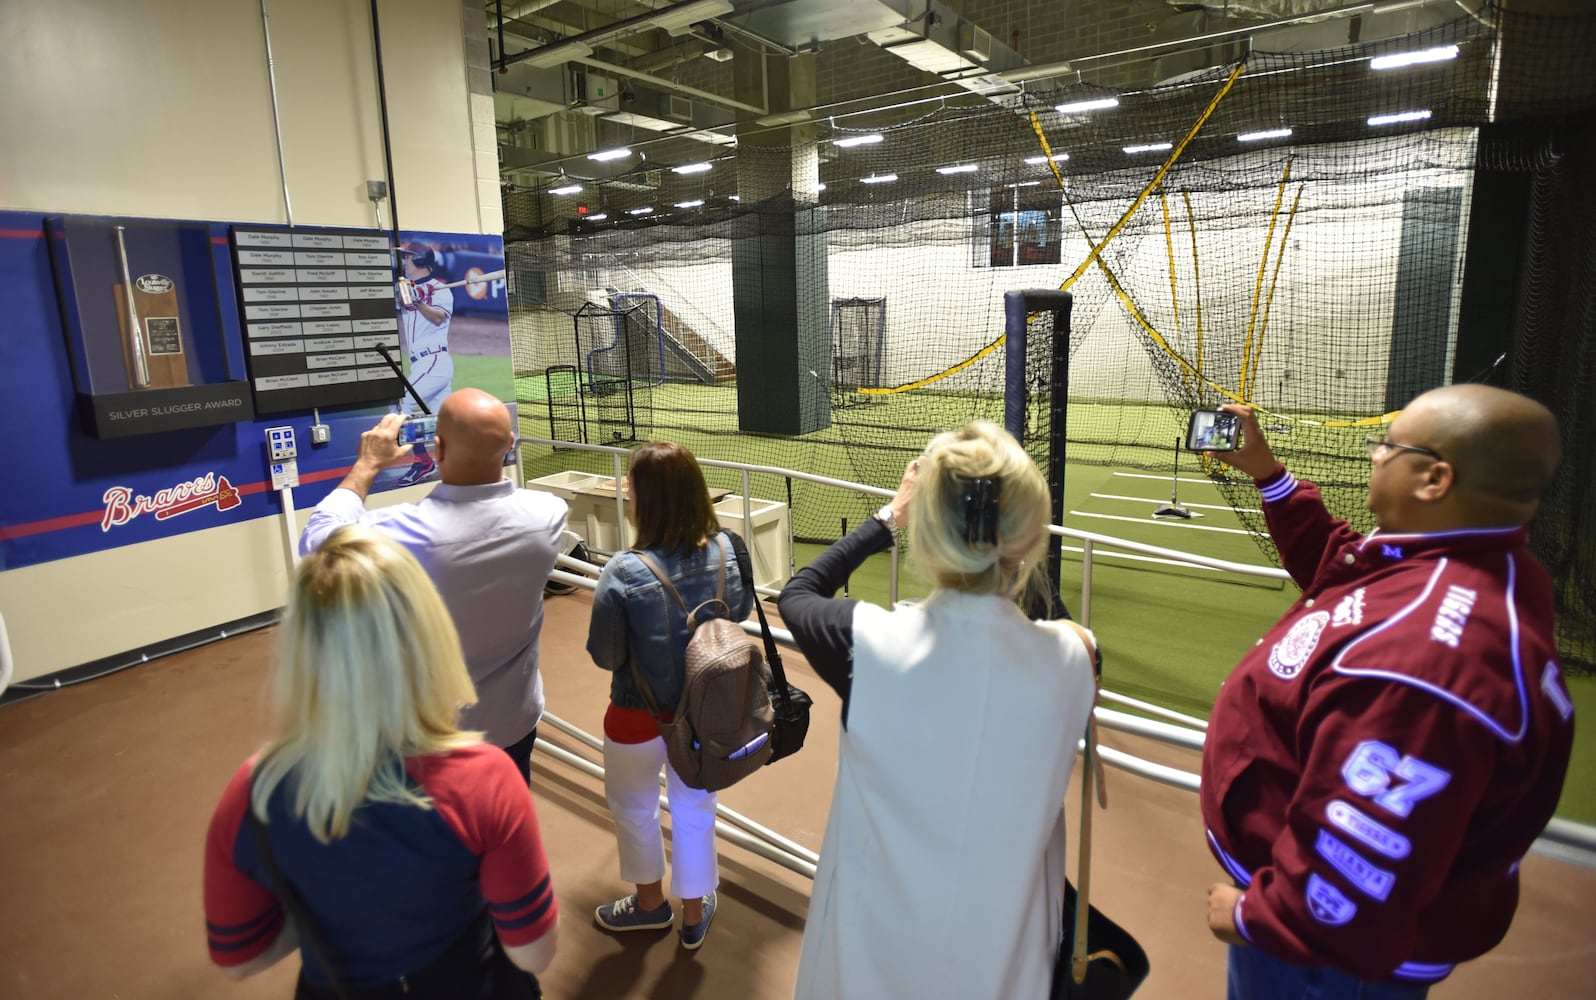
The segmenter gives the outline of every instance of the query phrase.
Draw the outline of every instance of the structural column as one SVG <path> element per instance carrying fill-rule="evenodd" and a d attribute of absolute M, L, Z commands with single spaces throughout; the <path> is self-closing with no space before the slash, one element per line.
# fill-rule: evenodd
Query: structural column
<path fill-rule="evenodd" d="M 740 431 L 799 435 L 830 426 L 830 313 L 823 212 L 818 205 L 819 161 L 814 126 L 800 124 L 769 128 L 756 122 L 815 104 L 815 57 L 811 54 L 787 57 L 737 45 L 734 66 L 735 98 L 768 109 L 765 117 L 748 113 L 738 123 L 738 191 L 744 213 L 735 223 L 732 257 L 739 427 Z"/>

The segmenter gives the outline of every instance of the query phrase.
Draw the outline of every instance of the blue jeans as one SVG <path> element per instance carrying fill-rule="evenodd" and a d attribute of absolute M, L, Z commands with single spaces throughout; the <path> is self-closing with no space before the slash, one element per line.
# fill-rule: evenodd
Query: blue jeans
<path fill-rule="evenodd" d="M 1227 1000 L 1425 1000 L 1429 987 L 1363 981 L 1329 968 L 1305 968 L 1292 965 L 1270 956 L 1257 947 L 1233 947 L 1229 948 Z"/>

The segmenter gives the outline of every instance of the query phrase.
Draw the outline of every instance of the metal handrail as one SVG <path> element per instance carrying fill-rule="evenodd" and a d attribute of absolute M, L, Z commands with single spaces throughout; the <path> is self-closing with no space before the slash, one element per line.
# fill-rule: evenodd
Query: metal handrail
<path fill-rule="evenodd" d="M 1099 698 L 1127 705 L 1145 713 L 1165 716 L 1185 725 L 1146 718 L 1098 705 L 1092 714 L 1102 728 L 1153 740 L 1164 745 L 1200 752 L 1204 746 L 1206 722 L 1105 690 Z M 1596 867 L 1596 826 L 1555 817 L 1535 843 L 1535 851 L 1588 867 Z M 1113 767 L 1165 785 L 1197 793 L 1200 779 L 1197 774 L 1147 760 L 1113 747 L 1099 746 L 1101 760 Z M 1250 575 L 1287 577 L 1283 571 L 1262 572 L 1265 568 L 1225 562 L 1088 532 L 1076 532 L 1053 525 L 1051 531 L 1125 549 Z M 893 491 L 786 469 L 699 458 L 700 464 L 721 468 L 744 470 L 744 494 L 750 472 L 784 476 L 879 496 L 893 496 Z M 568 570 L 555 569 L 550 579 L 592 590 L 601 567 L 562 554 L 557 561 Z M 756 824 L 745 822 L 776 838 L 758 852 L 769 858 L 773 850 L 805 865 L 811 851 Z M 569 448 L 626 454 L 626 449 L 524 438 L 521 443 L 549 444 Z M 716 825 L 736 832 L 734 843 L 753 836 L 748 825 L 737 831 L 728 824 L 747 819 L 732 812 Z M 788 649 L 798 649 L 789 630 L 771 626 L 772 639 Z M 763 635 L 757 622 L 740 622 L 744 631 L 756 637 Z M 583 732 L 578 738 L 591 746 L 603 746 Z M 1091 572 L 1090 558 L 1083 560 L 1083 575 Z M 567 732 L 580 733 L 562 722 L 555 727 Z M 1089 592 L 1089 575 L 1083 578 L 1083 593 Z M 786 865 L 813 878 L 813 872 Z M 792 847 L 804 852 L 802 856 L 794 854 Z"/>

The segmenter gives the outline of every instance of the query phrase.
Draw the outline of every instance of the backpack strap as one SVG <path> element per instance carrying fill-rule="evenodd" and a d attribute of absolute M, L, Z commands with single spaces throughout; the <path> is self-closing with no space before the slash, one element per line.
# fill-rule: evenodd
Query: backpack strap
<path fill-rule="evenodd" d="M 778 648 L 770 629 L 761 597 L 754 591 L 754 606 L 760 624 L 767 662 L 772 671 L 774 683 L 771 690 L 772 700 L 781 712 L 786 712 L 789 702 L 789 687 Z M 749 553 L 744 540 L 736 532 L 726 531 L 726 535 L 731 542 L 738 565 L 743 585 L 752 591 L 754 587 L 754 576 Z"/>
<path fill-rule="evenodd" d="M 297 926 L 302 943 L 317 960 L 330 982 L 332 990 L 340 1000 L 347 1000 L 349 994 L 344 985 L 346 978 L 342 964 L 335 960 L 302 898 L 288 881 L 277 863 L 265 823 L 255 813 L 253 801 L 253 789 L 263 761 L 258 762 L 250 778 L 249 795 L 246 804 L 246 821 L 251 831 L 256 849 L 277 898 Z"/>
<path fill-rule="evenodd" d="M 690 610 L 668 575 L 653 558 L 639 547 L 630 550 L 650 573 L 655 576 L 665 590 L 684 612 L 690 632 L 697 627 L 696 613 L 705 605 Z M 634 657 L 628 657 L 634 682 L 649 708 L 657 724 L 662 714 L 650 685 L 638 667 Z M 712 601 L 729 608 L 725 600 L 726 570 L 726 544 L 717 539 L 720 555 L 716 597 Z M 685 707 L 686 691 L 684 687 L 682 699 L 675 714 L 678 718 Z"/>

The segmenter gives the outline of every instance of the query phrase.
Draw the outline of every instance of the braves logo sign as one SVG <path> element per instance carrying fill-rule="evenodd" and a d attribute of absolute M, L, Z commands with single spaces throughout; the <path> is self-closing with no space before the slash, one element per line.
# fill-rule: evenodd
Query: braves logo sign
<path fill-rule="evenodd" d="M 130 488 L 119 486 L 110 487 L 101 498 L 106 506 L 101 523 L 102 532 L 108 532 L 112 527 L 126 524 L 142 514 L 150 513 L 160 520 L 214 505 L 219 512 L 229 510 L 241 504 L 240 492 L 223 476 L 208 472 L 205 476 L 158 491 L 154 496 L 135 495 Z"/>

